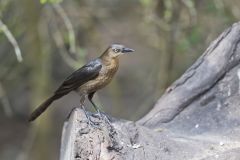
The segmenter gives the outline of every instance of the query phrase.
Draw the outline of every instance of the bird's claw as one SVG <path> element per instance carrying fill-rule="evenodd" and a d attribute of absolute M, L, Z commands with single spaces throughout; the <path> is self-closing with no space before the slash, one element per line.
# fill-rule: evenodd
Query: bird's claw
<path fill-rule="evenodd" d="M 107 122 L 110 126 L 111 124 L 110 119 L 106 113 L 99 111 L 98 110 L 97 114 L 93 114 L 96 116 L 100 119 L 105 120 L 105 122 Z"/>
<path fill-rule="evenodd" d="M 88 115 L 86 115 L 88 122 L 87 122 L 89 126 L 96 128 L 100 128 L 99 124 L 101 123 L 92 121 Z"/>
<path fill-rule="evenodd" d="M 88 125 L 94 128 L 100 128 L 100 126 L 98 122 L 95 122 L 91 120 L 88 120 Z"/>

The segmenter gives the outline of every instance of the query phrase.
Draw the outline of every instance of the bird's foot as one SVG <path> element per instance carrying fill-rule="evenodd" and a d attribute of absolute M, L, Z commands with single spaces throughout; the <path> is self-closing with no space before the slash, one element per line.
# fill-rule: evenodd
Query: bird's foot
<path fill-rule="evenodd" d="M 104 120 L 106 122 L 110 125 L 111 125 L 111 123 L 110 119 L 106 113 L 102 112 L 99 110 L 98 110 L 97 114 L 94 115 L 96 116 L 100 119 Z"/>
<path fill-rule="evenodd" d="M 95 122 L 92 120 L 91 119 L 88 113 L 85 109 L 84 105 L 81 105 L 81 109 L 82 108 L 84 112 L 88 122 L 87 122 L 89 126 L 96 128 L 99 128 L 99 122 Z"/>
<path fill-rule="evenodd" d="M 88 119 L 88 125 L 94 128 L 96 128 L 100 129 L 100 124 L 99 126 L 100 123 L 92 121 L 93 120 Z"/>
<path fill-rule="evenodd" d="M 96 122 L 90 119 L 92 118 L 88 117 L 90 116 L 86 114 L 86 119 L 87 117 L 88 122 L 87 122 L 89 126 L 96 128 L 100 128 L 100 125 L 99 124 L 101 123 L 97 122 Z"/>

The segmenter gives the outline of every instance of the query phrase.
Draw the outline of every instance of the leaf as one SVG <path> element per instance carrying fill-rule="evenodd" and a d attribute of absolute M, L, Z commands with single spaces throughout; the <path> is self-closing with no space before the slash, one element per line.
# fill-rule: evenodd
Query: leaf
<path fill-rule="evenodd" d="M 153 0 L 141 0 L 142 5 L 145 7 L 147 7 L 151 5 L 152 1 Z"/>
<path fill-rule="evenodd" d="M 61 0 L 40 0 L 40 3 L 43 4 L 49 3 L 53 4 L 54 3 L 59 3 L 63 1 Z"/>
<path fill-rule="evenodd" d="M 40 0 L 40 3 L 43 4 L 47 3 L 47 0 Z"/>

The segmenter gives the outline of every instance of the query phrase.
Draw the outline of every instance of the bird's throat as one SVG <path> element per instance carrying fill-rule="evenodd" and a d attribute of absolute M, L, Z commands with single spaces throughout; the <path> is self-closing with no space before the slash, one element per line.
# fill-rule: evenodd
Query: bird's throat
<path fill-rule="evenodd" d="M 107 66 L 112 66 L 110 67 L 116 68 L 114 67 L 118 68 L 119 62 L 119 61 L 118 57 L 112 57 L 105 54 L 104 53 L 101 57 L 102 63 Z"/>

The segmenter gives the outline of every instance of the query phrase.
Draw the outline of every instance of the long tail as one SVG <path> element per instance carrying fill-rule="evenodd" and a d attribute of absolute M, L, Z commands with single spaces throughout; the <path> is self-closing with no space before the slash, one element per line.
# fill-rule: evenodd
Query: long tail
<path fill-rule="evenodd" d="M 44 102 L 35 110 L 33 111 L 28 120 L 29 122 L 33 121 L 43 113 L 51 104 L 56 98 L 53 96 L 49 98 Z"/>

